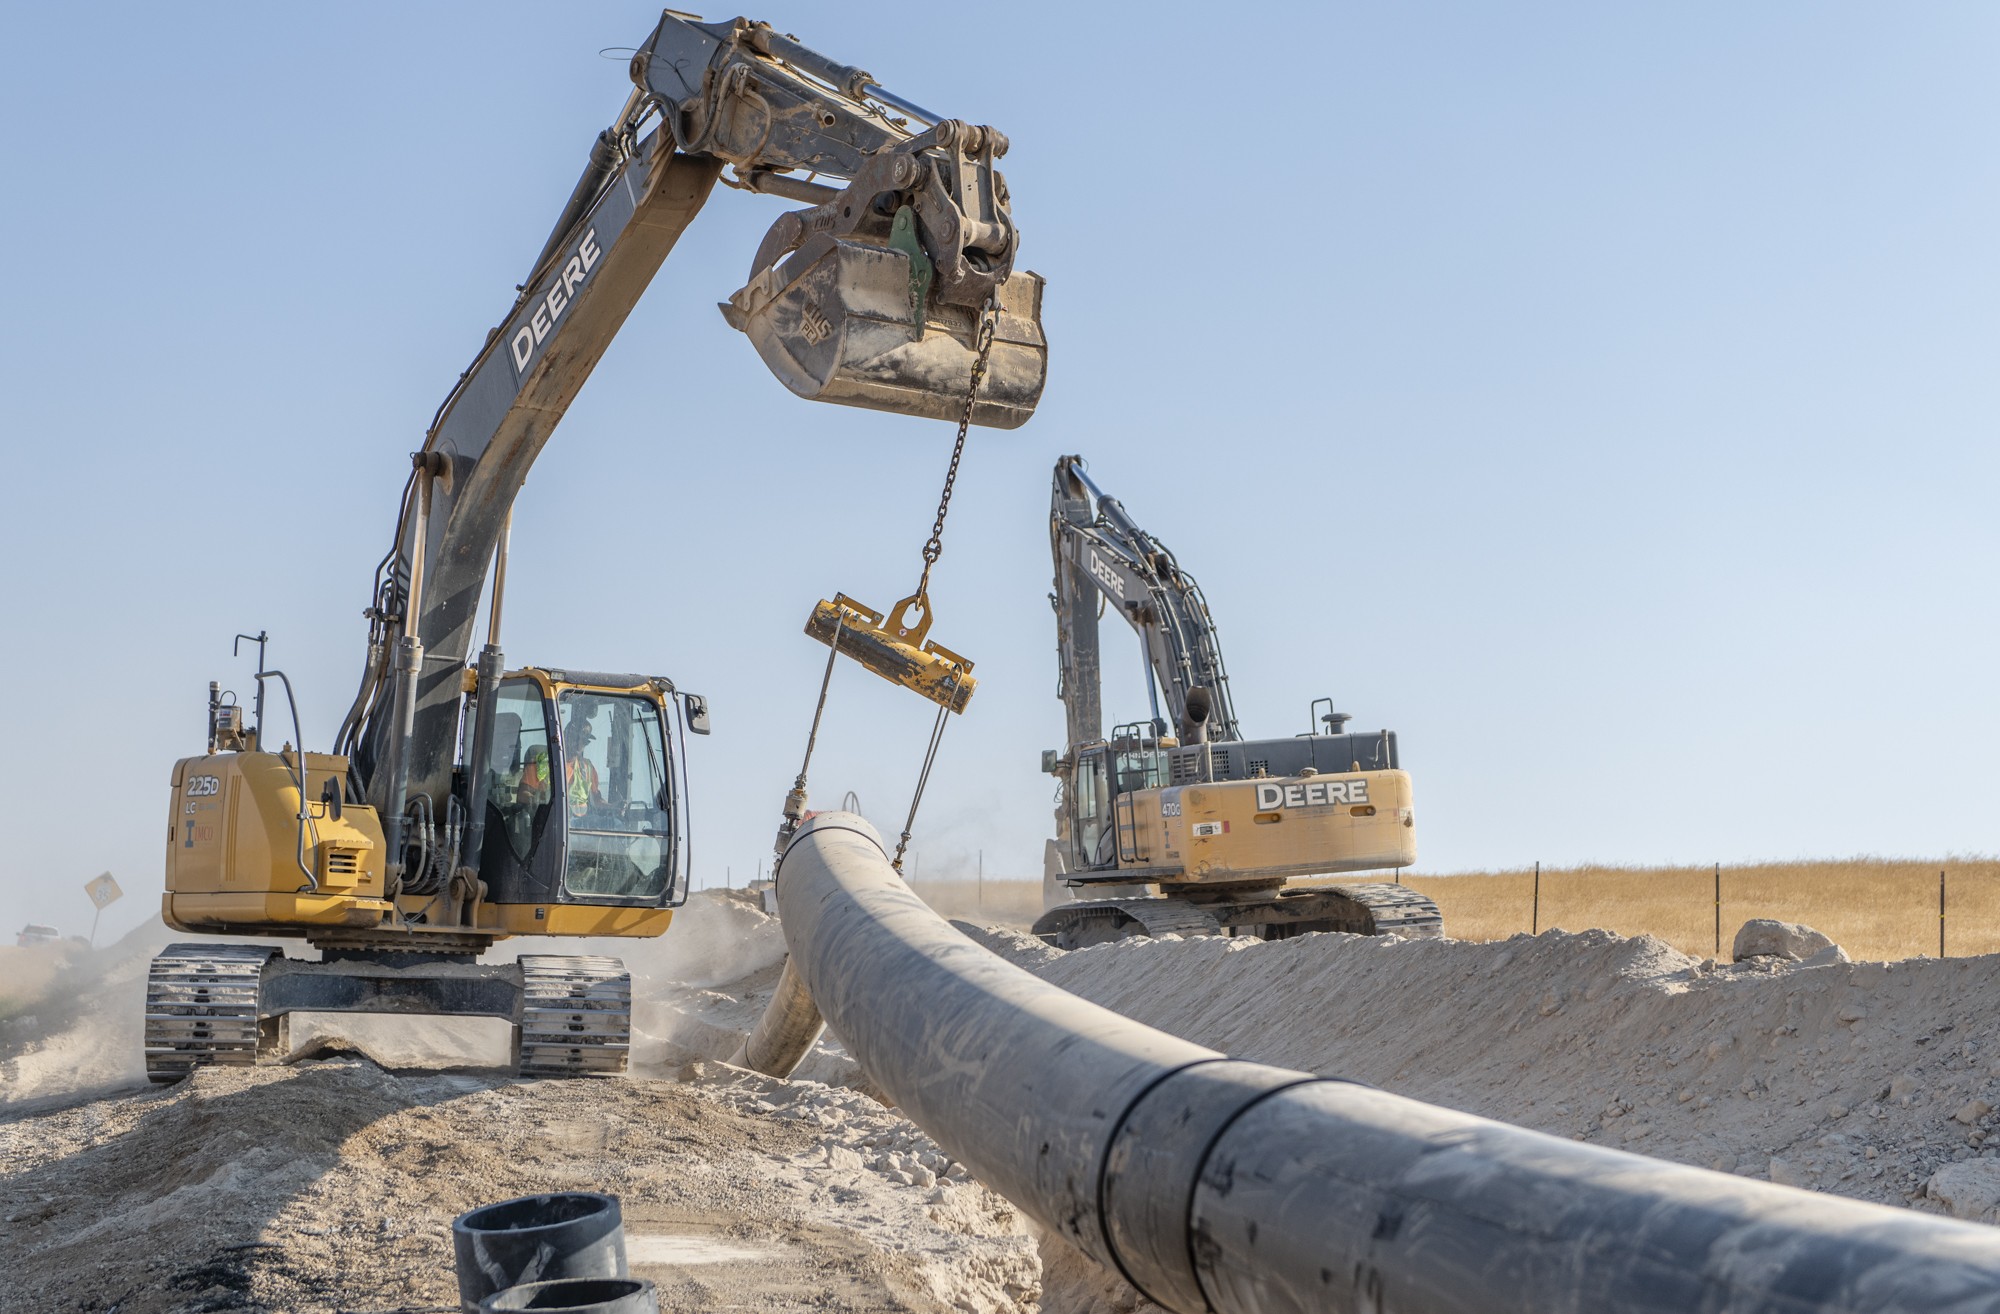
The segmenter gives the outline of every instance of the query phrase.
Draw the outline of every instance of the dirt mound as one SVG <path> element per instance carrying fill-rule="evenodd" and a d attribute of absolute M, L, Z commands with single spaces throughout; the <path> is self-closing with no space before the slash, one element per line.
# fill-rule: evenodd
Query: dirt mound
<path fill-rule="evenodd" d="M 1996 1121 L 1972 1102 L 2000 1105 L 2000 978 L 1994 958 L 1805 965 L 1772 959 L 1726 967 L 1687 956 L 1652 938 L 1552 931 L 1489 944 L 1315 935 L 1268 943 L 1245 939 L 1131 940 L 1062 954 L 1017 933 L 988 932 L 987 945 L 1053 983 L 1141 1021 L 1243 1058 L 1356 1079 L 1427 1101 L 1561 1135 L 1706 1167 L 1887 1202 L 1924 1204 L 1925 1184 L 1942 1165 L 2000 1154 L 1984 1144 Z"/>
<path fill-rule="evenodd" d="M 912 1127 L 852 1091 L 726 1074 L 722 1080 L 527 1081 L 461 1073 L 393 1075 L 361 1059 L 280 1068 L 203 1070 L 173 1088 L 0 1121 L 0 1254 L 12 1274 L 7 1309 L 115 1308 L 126 1314 L 190 1310 L 444 1309 L 456 1307 L 448 1222 L 459 1211 L 519 1194 L 564 1189 L 606 1190 L 621 1196 L 634 1271 L 659 1283 L 671 1309 L 725 1306 L 777 1310 L 1015 1311 L 1036 1295 L 1039 1265 L 1011 1207 L 955 1170 Z"/>
<path fill-rule="evenodd" d="M 535 1190 L 597 1188 L 623 1196 L 636 1271 L 660 1281 L 671 1306 L 735 1304 L 764 1309 L 1029 1310 L 1046 1290 L 1049 1310 L 1131 1310 L 1134 1295 L 1069 1254 L 1038 1251 L 1014 1209 L 967 1178 L 922 1132 L 868 1098 L 861 1075 L 834 1043 L 820 1046 L 807 1067 L 837 1082 L 767 1080 L 720 1065 L 767 1000 L 784 952 L 777 924 L 747 897 L 699 895 L 659 943 L 579 942 L 574 949 L 621 954 L 635 975 L 635 1076 L 625 1081 L 520 1081 L 495 1072 L 397 1071 L 355 1056 L 276 1069 L 205 1070 L 173 1088 L 149 1089 L 137 1073 L 138 991 L 158 932 L 91 955 L 64 951 L 33 1005 L 0 1031 L 7 1096 L 39 1091 L 0 1109 L 0 1263 L 25 1276 L 21 1309 L 76 1302 L 126 1311 L 448 1308 L 452 1297 L 448 1218 L 465 1207 Z M 1723 968 L 1644 937 L 1553 932 L 1488 944 L 1310 935 L 1286 941 L 1139 939 L 1062 954 L 1020 934 L 986 929 L 975 936 L 1042 978 L 1139 1020 L 1242 1057 L 1362 1080 L 1430 1101 L 1564 1135 L 1742 1174 L 1974 1217 L 2000 1217 L 2000 1136 L 1984 1148 L 2000 1097 L 2000 979 L 1990 959 L 1883 963 L 1769 959 Z M 449 1059 L 431 1020 L 332 1018 L 330 1039 L 415 1063 Z M 137 1087 L 98 1099 L 104 1081 Z"/>

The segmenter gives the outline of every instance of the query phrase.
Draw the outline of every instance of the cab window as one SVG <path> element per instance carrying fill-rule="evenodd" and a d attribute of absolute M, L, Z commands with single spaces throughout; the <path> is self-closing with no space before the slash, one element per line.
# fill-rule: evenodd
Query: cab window
<path fill-rule="evenodd" d="M 497 828 L 517 861 L 528 866 L 546 831 L 549 818 L 551 753 L 541 692 L 533 681 L 515 680 L 502 683 L 496 696 L 492 742 L 486 766 L 490 832 Z"/>
<path fill-rule="evenodd" d="M 567 690 L 558 697 L 564 765 L 560 777 L 550 776 L 549 787 L 565 813 L 568 831 L 568 859 L 564 887 L 574 897 L 604 897 L 652 901 L 666 893 L 674 865 L 673 798 L 663 718 L 656 703 L 642 697 Z"/>
<path fill-rule="evenodd" d="M 1085 869 L 1098 868 L 1112 863 L 1108 817 L 1110 809 L 1110 792 L 1106 753 L 1099 751 L 1082 755 L 1078 761 L 1073 787 L 1076 792 L 1077 854 L 1080 865 Z"/>

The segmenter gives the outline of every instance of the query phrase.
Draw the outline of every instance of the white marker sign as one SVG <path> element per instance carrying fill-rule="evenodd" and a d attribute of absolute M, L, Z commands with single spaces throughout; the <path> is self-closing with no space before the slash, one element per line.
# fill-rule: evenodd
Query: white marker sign
<path fill-rule="evenodd" d="M 118 884 L 111 874 L 106 872 L 86 883 L 85 891 L 96 909 L 101 910 L 121 897 L 122 891 Z"/>

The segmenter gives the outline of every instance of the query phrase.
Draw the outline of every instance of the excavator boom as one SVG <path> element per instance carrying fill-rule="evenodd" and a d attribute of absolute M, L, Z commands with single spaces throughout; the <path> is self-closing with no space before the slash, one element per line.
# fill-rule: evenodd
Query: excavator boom
<path fill-rule="evenodd" d="M 584 171 L 507 317 L 492 333 L 433 421 L 398 523 L 396 546 L 379 572 L 365 675 L 336 746 L 355 760 L 354 783 L 394 832 L 415 797 L 441 812 L 450 793 L 464 678 L 482 593 L 514 499 L 537 455 L 663 261 L 718 182 L 815 203 L 780 216 L 758 246 L 745 285 L 722 306 L 726 320 L 746 333 L 775 374 L 800 396 L 903 413 L 956 420 L 971 376 L 982 316 L 994 317 L 994 341 L 972 422 L 1013 428 L 1033 412 L 1046 370 L 1038 275 L 1013 268 L 1020 241 L 996 161 L 1008 150 L 1003 133 L 939 117 L 881 89 L 871 73 L 832 61 L 760 22 L 700 23 L 668 12 L 629 65 L 635 87 L 617 121 L 596 140 Z"/>

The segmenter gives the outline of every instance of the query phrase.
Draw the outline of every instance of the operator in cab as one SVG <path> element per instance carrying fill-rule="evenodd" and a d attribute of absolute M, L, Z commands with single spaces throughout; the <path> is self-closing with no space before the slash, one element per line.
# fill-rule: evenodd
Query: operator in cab
<path fill-rule="evenodd" d="M 584 754 L 596 734 L 582 705 L 573 708 L 563 731 L 565 794 L 570 816 L 581 819 L 593 808 L 604 804 L 597 767 Z M 538 748 L 530 751 L 530 758 L 522 773 L 521 790 L 534 798 L 546 801 L 550 795 L 549 757 L 546 749 Z"/>

